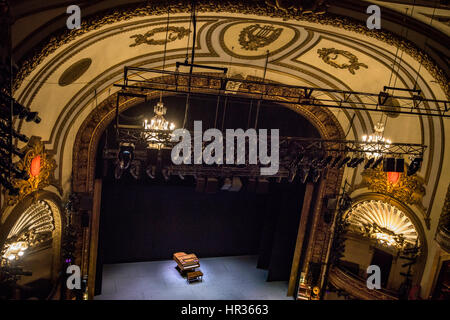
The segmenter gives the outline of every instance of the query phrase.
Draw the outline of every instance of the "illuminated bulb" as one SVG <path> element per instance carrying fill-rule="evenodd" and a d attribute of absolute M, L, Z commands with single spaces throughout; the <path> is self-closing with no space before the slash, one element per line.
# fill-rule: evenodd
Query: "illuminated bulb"
<path fill-rule="evenodd" d="M 23 250 L 22 252 L 21 250 L 19 253 L 18 251 L 18 256 L 23 256 L 24 254 Z"/>
<path fill-rule="evenodd" d="M 8 260 L 14 260 L 15 258 L 16 257 L 12 254 L 8 256 Z"/>

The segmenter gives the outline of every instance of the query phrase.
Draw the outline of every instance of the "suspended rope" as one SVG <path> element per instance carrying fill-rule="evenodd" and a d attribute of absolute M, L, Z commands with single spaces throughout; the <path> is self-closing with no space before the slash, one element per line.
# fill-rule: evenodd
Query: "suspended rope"
<path fill-rule="evenodd" d="M 418 79 L 423 62 L 423 56 L 421 56 L 421 58 L 419 66 L 414 84 L 413 89 L 416 89 L 416 87 Z M 435 13 L 437 6 L 437 5 L 439 1 L 436 1 L 435 4 L 432 15 L 430 22 L 430 26 L 432 26 L 433 20 L 434 22 Z M 428 37 L 426 37 L 424 47 L 425 50 L 427 45 L 428 39 Z"/>
<path fill-rule="evenodd" d="M 166 33 L 164 47 L 163 65 L 162 67 L 163 71 L 165 71 L 166 57 L 167 48 L 168 36 L 169 29 L 170 15 L 170 7 L 169 5 L 167 12 L 167 18 L 166 29 Z M 160 94 L 160 102 L 162 102 L 163 91 L 161 89 Z"/>

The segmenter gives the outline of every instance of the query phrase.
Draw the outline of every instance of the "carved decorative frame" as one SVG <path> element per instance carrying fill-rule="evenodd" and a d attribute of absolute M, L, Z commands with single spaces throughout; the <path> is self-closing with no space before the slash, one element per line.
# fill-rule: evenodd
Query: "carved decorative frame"
<path fill-rule="evenodd" d="M 30 178 L 26 180 L 18 179 L 13 179 L 12 185 L 20 190 L 18 196 L 10 195 L 8 191 L 5 191 L 5 202 L 2 211 L 4 210 L 6 206 L 14 206 L 30 194 L 38 190 L 41 190 L 50 185 L 54 182 L 54 171 L 56 167 L 56 162 L 53 158 L 53 155 L 47 152 L 40 137 L 32 136 L 28 143 L 21 151 L 25 153 L 25 157 L 14 165 L 20 170 L 26 171 Z M 37 175 L 33 176 L 31 168 L 32 160 L 37 157 L 40 157 L 39 173 Z"/>
<path fill-rule="evenodd" d="M 59 196 L 51 192 L 43 190 L 39 190 L 33 194 L 25 197 L 15 206 L 5 220 L 3 224 L 0 225 L 0 246 L 2 248 L 6 240 L 11 229 L 28 207 L 36 201 L 39 200 L 45 201 L 50 207 L 53 215 L 54 230 L 52 232 L 52 242 L 53 260 L 51 274 L 55 285 L 57 285 L 56 281 L 60 272 L 62 261 L 61 253 L 62 233 L 63 226 L 65 225 L 65 217 L 63 213 L 62 202 Z"/>
<path fill-rule="evenodd" d="M 76 136 L 73 152 L 73 167 L 72 186 L 73 192 L 93 194 L 96 158 L 99 141 L 104 131 L 114 118 L 117 94 L 113 94 L 94 109 L 82 124 Z M 321 218 L 323 198 L 327 196 L 334 196 L 339 192 L 344 170 L 330 169 L 322 180 L 317 202 L 314 206 L 314 216 L 312 228 L 315 232 L 308 245 L 312 248 L 309 258 L 313 261 L 322 263 L 326 261 L 328 247 L 330 243 L 331 231 L 331 225 L 324 222 Z M 327 109 L 313 106 L 289 105 L 284 106 L 300 114 L 313 124 L 323 139 L 344 139 L 344 131 L 333 114 Z M 82 266 L 82 273 L 87 274 L 89 267 L 88 256 L 80 246 L 77 253 L 77 260 Z M 143 100 L 129 97 L 119 105 L 119 113 L 139 103 Z M 160 92 L 152 92 L 147 94 L 147 101 L 158 98 Z M 88 242 L 88 232 L 85 232 L 83 239 Z M 326 271 L 323 267 L 322 274 Z M 279 104 L 283 105 L 282 99 Z"/>

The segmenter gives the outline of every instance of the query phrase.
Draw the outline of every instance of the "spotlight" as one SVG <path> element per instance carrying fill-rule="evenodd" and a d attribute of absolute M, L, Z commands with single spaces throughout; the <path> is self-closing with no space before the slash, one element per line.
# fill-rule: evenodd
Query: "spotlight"
<path fill-rule="evenodd" d="M 9 106 L 12 100 L 13 104 L 13 116 L 17 116 L 21 119 L 25 119 L 25 121 L 30 122 L 40 123 L 41 119 L 38 117 L 38 113 L 29 111 L 29 110 L 20 104 L 14 99 L 5 94 L 0 92 L 0 99 L 3 103 L 5 107 L 0 110 L 0 116 L 5 119 L 8 119 L 10 114 L 9 110 Z"/>
<path fill-rule="evenodd" d="M 340 156 L 336 157 L 334 161 L 332 162 L 331 166 L 332 168 L 336 167 L 336 166 L 341 159 L 342 159 L 342 155 L 338 155 Z"/>
<path fill-rule="evenodd" d="M 130 169 L 130 174 L 137 180 L 139 179 L 140 171 L 140 166 L 141 168 L 139 161 L 133 161 L 133 162 Z"/>
<path fill-rule="evenodd" d="M 13 130 L 13 136 L 23 142 L 27 143 L 29 140 L 29 138 L 24 135 L 20 134 Z M 0 130 L 3 131 L 4 134 L 10 134 L 10 128 L 1 121 L 0 122 Z"/>
<path fill-rule="evenodd" d="M 2 140 L 0 138 L 0 148 L 3 148 L 5 150 L 10 151 L 16 155 L 23 159 L 25 157 L 25 153 L 16 148 L 17 147 L 12 146 L 12 148 Z"/>
<path fill-rule="evenodd" d="M 146 169 L 146 174 L 147 174 L 149 178 L 154 179 L 155 179 L 156 168 L 157 167 L 153 165 L 149 165 Z"/>
<path fill-rule="evenodd" d="M 224 183 L 221 189 L 222 190 L 224 190 L 225 191 L 230 189 L 232 185 L 232 182 L 230 178 L 225 178 Z"/>
<path fill-rule="evenodd" d="M 323 167 L 325 167 L 329 165 L 330 165 L 331 162 L 333 158 L 331 155 L 327 157 L 322 163 Z"/>
<path fill-rule="evenodd" d="M 338 165 L 338 169 L 341 169 L 351 158 L 348 156 L 346 157 L 341 161 L 340 161 Z"/>
<path fill-rule="evenodd" d="M 124 170 L 128 169 L 130 165 L 134 158 L 134 145 L 129 143 L 124 143 L 120 145 L 120 148 L 118 156 L 120 168 Z"/>
<path fill-rule="evenodd" d="M 316 183 L 319 179 L 321 175 L 321 170 L 316 168 L 316 169 L 313 170 L 312 177 L 314 183 Z"/>
<path fill-rule="evenodd" d="M 379 157 L 374 163 L 372 167 L 372 169 L 374 169 L 378 167 L 383 160 L 383 157 Z"/>
<path fill-rule="evenodd" d="M 347 167 L 349 167 L 354 168 L 356 163 L 357 162 L 359 158 L 355 157 L 353 158 L 347 163 Z"/>
<path fill-rule="evenodd" d="M 364 160 L 364 159 L 365 158 L 361 157 L 355 162 L 354 167 L 356 167 L 361 164 Z"/>
<path fill-rule="evenodd" d="M 123 173 L 123 169 L 120 166 L 120 164 L 117 164 L 115 168 L 114 175 L 115 179 L 117 179 L 117 180 L 121 178 Z"/>
<path fill-rule="evenodd" d="M 301 170 L 303 171 L 302 183 L 306 183 L 308 177 L 310 172 L 310 168 L 309 167 L 305 167 Z"/>
<path fill-rule="evenodd" d="M 163 168 L 161 171 L 162 174 L 165 180 L 168 181 L 170 177 L 170 174 L 168 169 L 167 168 Z"/>
<path fill-rule="evenodd" d="M 408 167 L 407 172 L 407 176 L 410 176 L 414 174 L 420 169 L 423 158 L 414 158 L 413 160 Z"/>
<path fill-rule="evenodd" d="M 370 158 L 367 162 L 364 167 L 364 169 L 368 169 L 372 164 L 375 160 L 375 158 Z"/>

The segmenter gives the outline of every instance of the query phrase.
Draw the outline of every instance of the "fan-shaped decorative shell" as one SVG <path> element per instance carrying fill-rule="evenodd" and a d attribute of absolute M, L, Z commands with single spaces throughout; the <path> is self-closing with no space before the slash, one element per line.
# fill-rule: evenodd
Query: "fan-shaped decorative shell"
<path fill-rule="evenodd" d="M 415 227 L 411 221 L 402 211 L 388 203 L 377 200 L 371 200 L 358 203 L 351 210 L 348 217 L 348 222 L 353 230 L 358 230 L 362 233 L 366 233 L 369 229 L 373 231 L 373 225 L 378 231 L 383 229 L 388 236 L 398 236 L 405 240 L 404 242 L 414 245 L 419 237 Z"/>
<path fill-rule="evenodd" d="M 50 233 L 54 228 L 52 212 L 49 206 L 46 202 L 39 200 L 28 208 L 24 212 L 20 217 L 11 230 L 9 234 L 7 239 L 15 238 L 19 238 L 26 233 L 30 233 L 36 235 L 41 235 L 46 233 Z"/>

